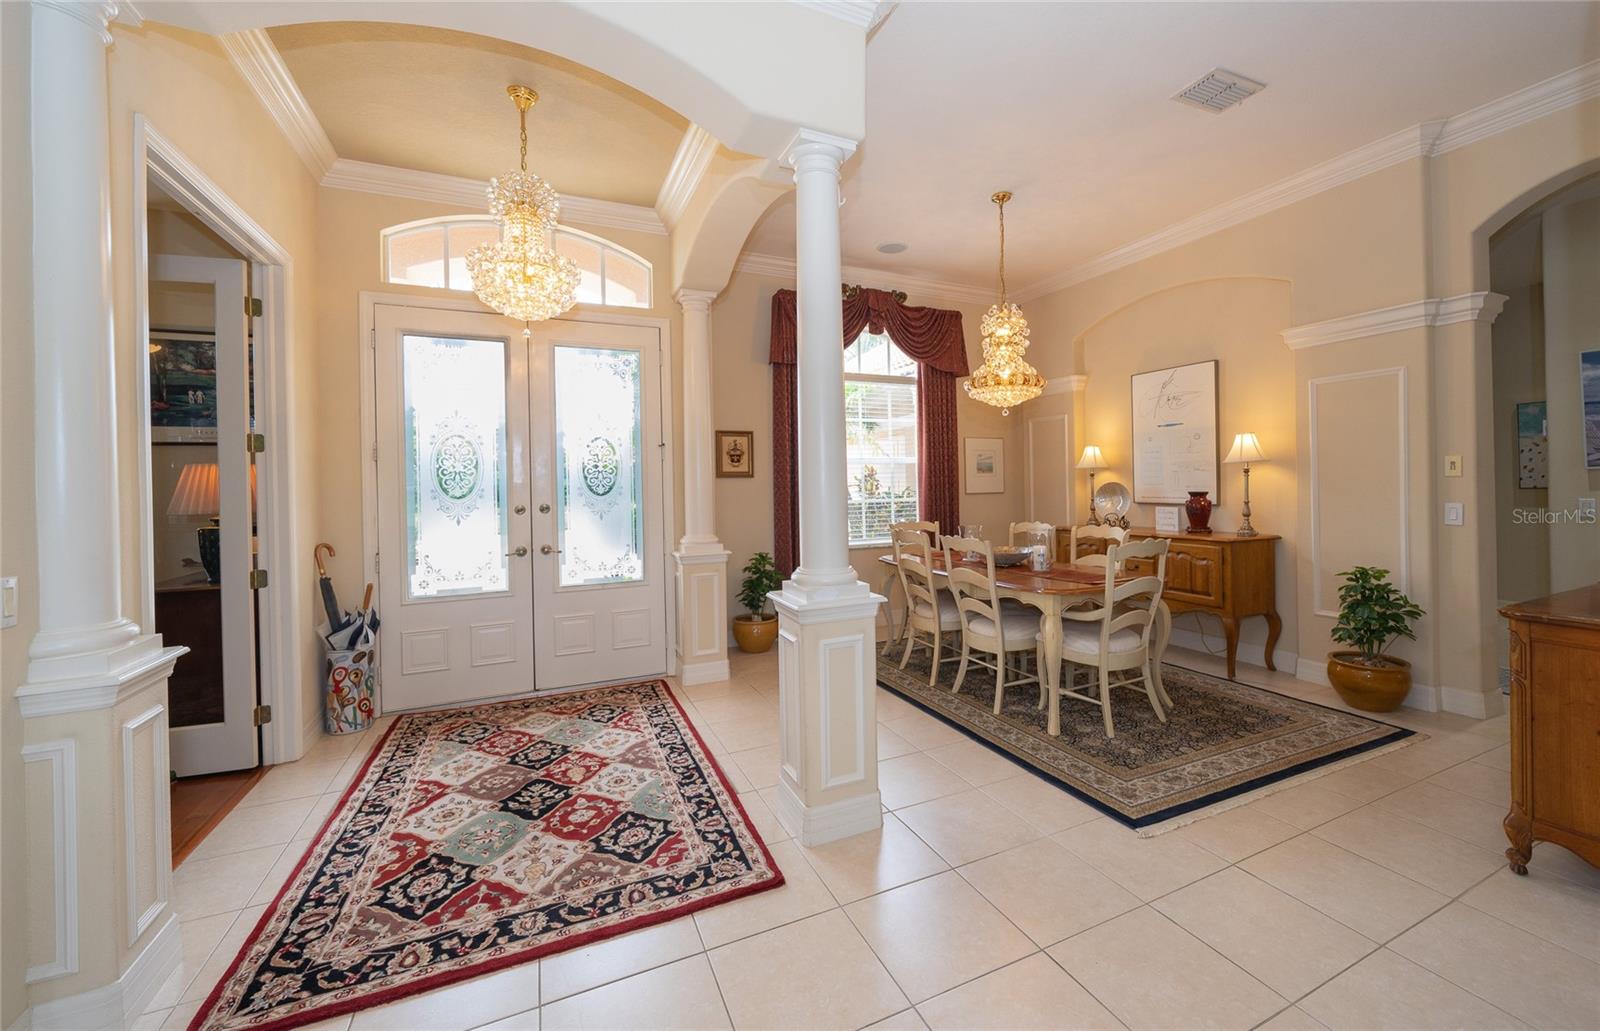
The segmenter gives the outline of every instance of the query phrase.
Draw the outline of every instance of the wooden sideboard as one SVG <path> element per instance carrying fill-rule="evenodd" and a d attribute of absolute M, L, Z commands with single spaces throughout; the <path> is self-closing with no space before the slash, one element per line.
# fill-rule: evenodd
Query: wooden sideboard
<path fill-rule="evenodd" d="M 1256 616 L 1264 617 L 1269 628 L 1264 650 L 1267 669 L 1274 670 L 1273 653 L 1283 626 L 1275 605 L 1275 552 L 1280 536 L 1267 534 L 1247 537 L 1221 532 L 1206 534 L 1168 533 L 1149 528 L 1132 528 L 1127 532 L 1130 539 L 1162 538 L 1170 541 L 1163 597 L 1173 614 L 1199 612 L 1216 616 L 1221 621 L 1226 641 L 1227 673 L 1230 678 L 1235 675 L 1240 620 Z M 1057 528 L 1058 561 L 1070 560 L 1070 527 Z M 1135 572 L 1143 565 L 1153 572 L 1153 563 L 1130 563 Z"/>
<path fill-rule="evenodd" d="M 1505 853 L 1513 872 L 1525 874 L 1535 840 L 1559 844 L 1600 868 L 1600 711 L 1600 583 L 1593 586 L 1507 606 L 1499 611 L 1509 620 L 1511 688 L 1510 714 L 1511 808 L 1503 823 L 1510 846 Z"/>

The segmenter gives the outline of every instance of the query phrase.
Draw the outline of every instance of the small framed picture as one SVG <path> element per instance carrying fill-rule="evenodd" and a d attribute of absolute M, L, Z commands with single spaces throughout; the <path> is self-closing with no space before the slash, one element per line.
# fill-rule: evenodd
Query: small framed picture
<path fill-rule="evenodd" d="M 717 431 L 717 477 L 753 477 L 753 431 Z"/>
<path fill-rule="evenodd" d="M 1158 532 L 1169 533 L 1180 533 L 1180 509 L 1176 506 L 1155 506 L 1155 527 Z"/>
<path fill-rule="evenodd" d="M 1005 489 L 1004 458 L 1004 441 L 1000 438 L 966 438 L 964 442 L 965 450 L 965 492 L 969 494 L 1003 493 Z"/>

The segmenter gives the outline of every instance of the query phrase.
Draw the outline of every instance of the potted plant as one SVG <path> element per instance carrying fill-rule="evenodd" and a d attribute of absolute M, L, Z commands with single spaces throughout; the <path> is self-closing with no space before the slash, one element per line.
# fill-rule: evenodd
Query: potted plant
<path fill-rule="evenodd" d="M 1339 575 L 1345 581 L 1339 590 L 1340 612 L 1330 637 L 1353 650 L 1329 652 L 1327 670 L 1330 681 L 1346 704 L 1365 711 L 1385 712 L 1397 709 L 1411 688 L 1410 663 L 1386 654 L 1386 649 L 1401 637 L 1416 640 L 1411 624 L 1425 612 L 1387 580 L 1388 570 L 1371 567 L 1356 567 Z"/>
<path fill-rule="evenodd" d="M 742 651 L 749 653 L 763 653 L 770 649 L 776 638 L 777 630 L 777 615 L 767 615 L 768 594 L 781 588 L 782 580 L 777 571 L 770 553 L 757 552 L 743 569 L 744 576 L 739 595 L 740 602 L 748 610 L 748 614 L 736 616 L 733 621 L 733 630 L 736 642 Z"/>

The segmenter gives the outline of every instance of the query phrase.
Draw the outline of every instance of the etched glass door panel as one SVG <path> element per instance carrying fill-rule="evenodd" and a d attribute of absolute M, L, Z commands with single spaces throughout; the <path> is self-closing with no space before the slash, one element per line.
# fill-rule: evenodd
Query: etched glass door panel
<path fill-rule="evenodd" d="M 553 354 L 558 512 L 559 586 L 565 587 L 636 582 L 644 578 L 643 487 L 641 461 L 641 357 L 636 350 L 557 345 Z"/>
<path fill-rule="evenodd" d="M 402 337 L 403 424 L 406 513 L 406 600 L 420 600 L 501 592 L 509 588 L 506 436 L 506 342 L 499 340 L 463 339 L 407 334 Z"/>

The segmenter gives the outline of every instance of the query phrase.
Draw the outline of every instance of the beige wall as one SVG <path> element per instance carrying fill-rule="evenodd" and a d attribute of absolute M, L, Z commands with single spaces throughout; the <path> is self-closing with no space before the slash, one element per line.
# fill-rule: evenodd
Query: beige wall
<path fill-rule="evenodd" d="M 1584 447 L 1584 413 L 1577 378 L 1579 352 L 1600 349 L 1600 198 L 1554 208 L 1543 215 L 1544 323 L 1546 389 L 1550 434 L 1550 484 L 1548 506 L 1557 513 L 1575 512 L 1584 498 L 1592 508 L 1600 494 L 1600 469 L 1586 469 Z M 1549 524 L 1550 588 L 1560 592 L 1600 581 L 1600 524 L 1563 520 Z"/>
<path fill-rule="evenodd" d="M 777 290 L 794 286 L 793 280 L 737 271 L 712 308 L 714 430 L 752 430 L 756 446 L 753 478 L 718 478 L 715 486 L 716 532 L 731 555 L 728 568 L 729 612 L 736 615 L 743 611 L 737 600 L 743 567 L 755 552 L 773 550 L 771 373 L 769 364 L 772 296 Z M 1003 541 L 1010 521 L 1023 519 L 1023 479 L 1025 471 L 1021 409 L 1003 417 L 999 411 L 973 401 L 958 387 L 957 419 L 960 437 L 999 437 L 1005 441 L 1006 492 L 999 494 L 967 494 L 962 469 L 961 522 L 982 523 L 989 538 Z M 981 360 L 979 321 L 987 306 L 912 295 L 907 303 L 957 309 L 962 312 L 969 362 L 975 369 Z M 852 549 L 850 558 L 858 576 L 877 589 L 885 577 L 876 560 L 886 549 Z"/>
<path fill-rule="evenodd" d="M 1492 330 L 1493 359 L 1496 509 L 1497 599 L 1502 602 L 1521 601 L 1550 594 L 1551 562 L 1548 528 L 1538 522 L 1519 522 L 1512 516 L 1515 510 L 1531 511 L 1547 508 L 1549 489 L 1518 487 L 1519 452 L 1516 405 L 1546 400 L 1542 283 L 1528 286 L 1505 290 L 1507 301 Z"/>

